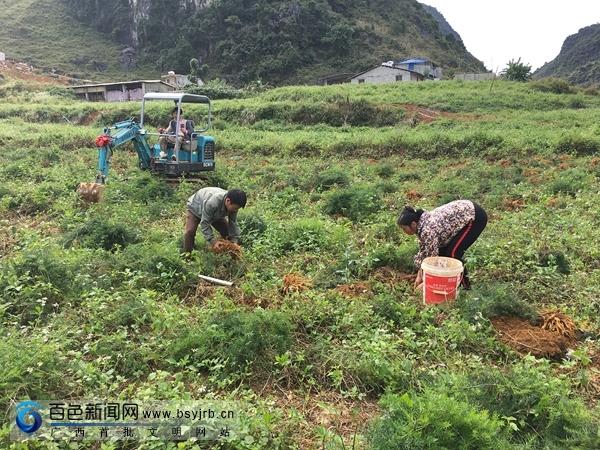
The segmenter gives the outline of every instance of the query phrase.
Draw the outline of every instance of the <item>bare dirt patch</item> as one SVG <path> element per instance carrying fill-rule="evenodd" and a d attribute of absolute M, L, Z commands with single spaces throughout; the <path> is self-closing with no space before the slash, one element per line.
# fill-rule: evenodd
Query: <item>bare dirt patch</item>
<path fill-rule="evenodd" d="M 303 419 L 297 430 L 300 448 L 307 449 L 318 449 L 325 448 L 317 433 L 317 429 L 321 427 L 338 436 L 344 443 L 342 448 L 361 448 L 360 443 L 355 441 L 357 434 L 364 434 L 371 421 L 380 414 L 379 407 L 375 401 L 367 400 L 354 400 L 345 398 L 338 393 L 330 392 L 304 393 L 286 390 L 281 390 L 269 393 L 275 398 L 276 405 L 285 411 L 297 410 Z"/>
<path fill-rule="evenodd" d="M 407 111 L 407 115 L 411 118 L 412 121 L 429 123 L 434 121 L 440 117 L 445 116 L 449 113 L 443 113 L 443 112 L 423 107 L 413 104 L 403 104 L 404 109 Z"/>
<path fill-rule="evenodd" d="M 523 200 L 518 198 L 511 198 L 509 197 L 504 199 L 502 203 L 502 207 L 504 211 L 517 211 L 521 209 L 525 206 Z"/>
<path fill-rule="evenodd" d="M 424 196 L 421 194 L 413 189 L 412 189 L 405 192 L 406 199 L 411 202 L 416 202 L 422 198 Z"/>
<path fill-rule="evenodd" d="M 421 122 L 430 123 L 440 118 L 449 118 L 457 120 L 462 120 L 466 121 L 471 120 L 478 120 L 482 118 L 482 115 L 459 113 L 455 113 L 437 110 L 420 106 L 415 104 L 407 103 L 408 104 L 400 104 L 406 111 L 410 121 L 414 124 Z"/>
<path fill-rule="evenodd" d="M 56 84 L 69 85 L 72 79 L 66 76 L 58 75 L 44 74 L 41 70 L 37 69 L 30 65 L 25 63 L 6 60 L 4 61 L 0 61 L 0 73 L 4 74 L 12 78 L 27 81 L 37 82 L 43 84 L 51 84 L 58 85 Z"/>
<path fill-rule="evenodd" d="M 81 121 L 80 120 L 80 125 L 90 125 L 95 124 L 97 120 L 101 113 L 100 111 L 93 111 L 83 117 Z"/>
<path fill-rule="evenodd" d="M 402 272 L 386 266 L 375 269 L 373 276 L 374 279 L 381 282 L 385 284 L 397 284 L 403 282 L 407 282 L 411 283 L 415 281 L 416 275 Z"/>
<path fill-rule="evenodd" d="M 372 294 L 372 292 L 370 287 L 367 283 L 359 282 L 357 283 L 339 285 L 334 289 L 339 292 L 344 296 L 347 297 L 358 297 Z"/>

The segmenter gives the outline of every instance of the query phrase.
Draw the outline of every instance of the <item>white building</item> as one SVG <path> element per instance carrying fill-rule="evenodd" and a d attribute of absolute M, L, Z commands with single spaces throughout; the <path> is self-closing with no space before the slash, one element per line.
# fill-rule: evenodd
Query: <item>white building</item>
<path fill-rule="evenodd" d="M 189 80 L 187 75 L 177 74 L 173 71 L 169 71 L 167 75 L 162 75 L 160 80 L 171 85 L 179 89 L 183 88 L 187 85 L 192 84 Z M 202 86 L 204 84 L 202 80 L 198 78 L 198 83 L 197 81 L 198 86 Z"/>
<path fill-rule="evenodd" d="M 141 100 L 146 92 L 172 92 L 176 90 L 175 87 L 160 80 L 137 80 L 135 81 L 130 81 L 107 83 L 101 83 L 70 86 L 70 87 L 78 97 L 90 101 L 98 101 L 117 102 Z"/>
<path fill-rule="evenodd" d="M 0 53 L 0 61 L 4 61 L 6 58 L 6 57 L 5 53 L 1 52 Z"/>
<path fill-rule="evenodd" d="M 360 73 L 351 78 L 351 83 L 356 84 L 367 83 L 374 84 L 389 83 L 403 81 L 423 81 L 425 78 L 423 74 L 413 71 L 389 65 L 381 65 Z"/>
<path fill-rule="evenodd" d="M 418 72 L 425 76 L 425 78 L 438 80 L 442 78 L 442 69 L 434 64 L 434 63 L 427 59 L 419 59 L 415 58 L 402 61 L 395 62 L 391 61 L 383 64 L 387 64 L 392 63 L 393 67 L 398 67 L 412 71 Z"/>

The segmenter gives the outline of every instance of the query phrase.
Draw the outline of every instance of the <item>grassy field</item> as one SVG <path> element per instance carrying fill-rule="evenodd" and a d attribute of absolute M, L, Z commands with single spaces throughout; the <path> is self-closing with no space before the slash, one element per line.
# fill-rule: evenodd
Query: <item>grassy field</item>
<path fill-rule="evenodd" d="M 85 207 L 74 192 L 79 182 L 94 179 L 96 155 L 92 142 L 104 125 L 138 114 L 139 105 L 84 103 L 67 99 L 64 92 L 10 82 L 0 85 L 0 328 L 0 407 L 6 412 L 14 399 L 110 398 L 149 400 L 208 398 L 243 401 L 247 418 L 238 437 L 222 448 L 250 449 L 271 448 L 410 448 L 591 449 L 600 446 L 598 396 L 600 392 L 600 350 L 595 337 L 600 327 L 600 97 L 591 91 L 560 94 L 541 92 L 532 84 L 448 82 L 378 86 L 294 87 L 275 89 L 249 98 L 214 102 L 218 165 L 208 184 L 246 189 L 250 202 L 240 215 L 244 252 L 241 261 L 208 252 L 200 241 L 190 261 L 180 257 L 186 198 L 201 186 L 184 182 L 175 189 L 139 170 L 132 149 L 117 150 L 104 202 Z M 486 208 L 491 220 L 481 238 L 467 253 L 474 289 L 446 307 L 425 308 L 404 275 L 411 272 L 416 240 L 401 233 L 394 222 L 406 202 L 429 209 L 456 198 L 474 199 Z M 499 339 L 491 322 L 499 315 L 536 319 L 539 313 L 560 308 L 592 337 L 581 339 L 565 358 L 540 358 L 514 351 Z M 219 288 L 198 283 L 198 273 L 236 281 L 234 288 Z M 163 123 L 171 104 L 150 106 L 147 119 L 152 126 Z M 286 274 L 306 277 L 306 289 L 284 289 Z M 164 448 L 147 442 L 101 448 Z M 12 444 L 10 448 L 46 448 L 42 445 Z M 3 423 L 0 438 L 8 440 L 9 424 Z M 165 448 L 193 448 L 185 443 Z"/>

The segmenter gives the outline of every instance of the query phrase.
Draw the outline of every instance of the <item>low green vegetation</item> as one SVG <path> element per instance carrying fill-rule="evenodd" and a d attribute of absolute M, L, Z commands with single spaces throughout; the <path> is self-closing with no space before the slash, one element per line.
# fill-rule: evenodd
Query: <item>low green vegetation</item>
<path fill-rule="evenodd" d="M 287 87 L 214 102 L 218 167 L 207 184 L 247 189 L 249 204 L 239 215 L 244 253 L 240 260 L 210 253 L 199 239 L 190 259 L 180 255 L 187 197 L 204 185 L 187 181 L 173 187 L 138 170 L 136 154 L 126 146 L 116 150 L 103 202 L 87 206 L 76 196 L 77 183 L 94 179 L 96 163 L 94 139 L 106 124 L 138 114 L 139 104 L 79 103 L 55 91 L 8 81 L 0 87 L 0 280 L 0 405 L 7 412 L 12 400 L 88 398 L 166 399 L 207 398 L 244 401 L 249 422 L 227 448 L 355 448 L 592 449 L 600 446 L 597 398 L 599 348 L 595 338 L 581 343 L 561 362 L 517 354 L 498 340 L 490 320 L 510 314 L 538 323 L 542 311 L 561 309 L 593 337 L 600 327 L 600 230 L 599 96 L 540 90 L 532 84 L 496 81 L 490 91 L 490 83 L 446 82 L 373 86 Z M 398 230 L 395 218 L 406 203 L 429 209 L 456 198 L 469 198 L 484 206 L 490 219 L 487 229 L 466 255 L 474 290 L 463 293 L 455 304 L 427 309 L 405 275 L 411 271 L 417 241 Z M 413 122 L 405 107 L 409 102 L 439 112 L 436 120 Z M 150 127 L 163 123 L 171 105 L 151 104 L 146 118 Z M 358 121 L 340 119 L 347 101 L 370 112 Z M 198 273 L 236 282 L 233 288 L 222 288 L 198 283 Z M 284 289 L 284 278 L 291 273 L 307 278 L 303 290 Z M 8 443 L 9 424 L 0 427 L 3 448 L 39 448 L 43 445 Z M 156 448 L 149 442 L 136 442 L 131 448 Z M 584 108 L 572 106 L 582 98 Z"/>

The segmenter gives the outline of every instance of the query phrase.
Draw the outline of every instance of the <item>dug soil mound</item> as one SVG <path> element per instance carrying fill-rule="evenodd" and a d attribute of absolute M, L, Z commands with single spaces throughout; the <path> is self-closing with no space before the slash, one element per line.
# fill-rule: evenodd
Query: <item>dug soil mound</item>
<path fill-rule="evenodd" d="M 573 321 L 566 315 L 556 312 L 543 314 L 544 323 L 540 326 L 533 325 L 528 321 L 522 318 L 501 316 L 490 319 L 500 340 L 521 354 L 531 354 L 537 357 L 543 357 L 551 359 L 562 359 L 569 349 L 577 345 L 575 334 L 576 330 Z"/>
<path fill-rule="evenodd" d="M 401 282 L 406 282 L 413 283 L 416 277 L 416 274 L 410 274 L 404 273 L 386 266 L 376 269 L 373 273 L 373 278 L 378 281 L 382 283 L 389 284 L 397 284 Z"/>

